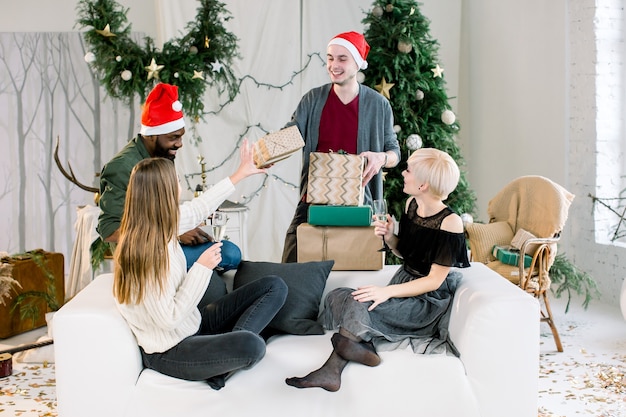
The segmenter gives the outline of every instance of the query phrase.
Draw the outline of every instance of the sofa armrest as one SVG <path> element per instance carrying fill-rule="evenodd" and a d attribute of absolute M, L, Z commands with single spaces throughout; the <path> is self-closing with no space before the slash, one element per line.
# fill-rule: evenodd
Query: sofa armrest
<path fill-rule="evenodd" d="M 473 262 L 471 267 L 461 270 L 464 277 L 455 295 L 449 328 L 451 337 L 461 354 L 461 358 L 485 417 L 500 417 L 505 409 L 508 416 L 536 416 L 538 396 L 540 318 L 539 305 L 537 300 L 481 263 Z"/>
<path fill-rule="evenodd" d="M 136 341 L 129 327 L 116 308 L 112 294 L 113 274 L 105 274 L 99 276 L 60 309 L 54 316 L 53 334 L 55 351 L 58 411 L 64 417 L 105 417 L 125 415 L 125 410 L 132 395 L 135 384 L 143 368 L 141 357 Z M 108 404 L 104 407 L 99 407 L 103 392 L 107 393 Z"/>

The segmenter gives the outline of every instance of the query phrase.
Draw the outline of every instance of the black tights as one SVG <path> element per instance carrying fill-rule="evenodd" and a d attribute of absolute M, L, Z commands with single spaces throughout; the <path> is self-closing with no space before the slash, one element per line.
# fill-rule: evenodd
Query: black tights
<path fill-rule="evenodd" d="M 285 379 L 287 384 L 298 388 L 306 388 L 319 387 L 332 392 L 339 391 L 341 384 L 341 375 L 345 367 L 349 361 L 357 362 L 369 366 L 377 366 L 380 362 L 380 358 L 371 343 L 363 341 L 340 327 L 339 333 L 334 334 L 331 339 L 334 348 L 331 354 L 325 363 L 318 369 L 303 377 L 294 377 Z"/>

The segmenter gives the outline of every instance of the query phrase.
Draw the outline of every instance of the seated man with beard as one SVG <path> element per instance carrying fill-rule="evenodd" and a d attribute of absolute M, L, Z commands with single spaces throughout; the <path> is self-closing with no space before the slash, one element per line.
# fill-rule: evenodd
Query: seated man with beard
<path fill-rule="evenodd" d="M 97 229 L 103 241 L 116 244 L 119 237 L 119 229 L 124 209 L 125 197 L 132 169 L 141 160 L 152 157 L 160 157 L 174 160 L 177 152 L 183 145 L 182 139 L 185 132 L 185 126 L 182 105 L 178 99 L 178 87 L 164 83 L 158 83 L 149 94 L 143 107 L 140 133 L 133 139 L 103 167 L 100 178 L 100 196 L 99 205 L 101 209 Z M 210 235 L 196 225 L 188 225 L 180 224 L 178 229 L 187 231 L 178 237 L 186 257 L 188 270 L 205 250 L 214 244 Z M 221 252 L 222 260 L 215 270 L 224 271 L 237 268 L 241 259 L 241 250 L 230 241 L 224 241 Z"/>

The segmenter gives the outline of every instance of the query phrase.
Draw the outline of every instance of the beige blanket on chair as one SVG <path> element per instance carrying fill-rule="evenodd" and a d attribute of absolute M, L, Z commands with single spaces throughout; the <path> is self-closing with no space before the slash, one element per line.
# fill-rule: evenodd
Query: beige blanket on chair
<path fill-rule="evenodd" d="M 491 221 L 507 221 L 514 232 L 521 228 L 532 233 L 537 237 L 549 238 L 560 232 L 564 226 L 568 216 L 568 210 L 575 196 L 560 185 L 547 178 L 539 176 L 523 176 L 514 180 L 506 186 L 489 202 L 487 210 Z"/>

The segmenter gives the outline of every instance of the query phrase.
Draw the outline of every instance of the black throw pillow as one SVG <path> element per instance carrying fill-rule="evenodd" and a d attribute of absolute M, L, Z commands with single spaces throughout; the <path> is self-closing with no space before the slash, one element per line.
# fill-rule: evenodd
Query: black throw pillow
<path fill-rule="evenodd" d="M 235 274 L 233 288 L 236 289 L 259 278 L 270 275 L 280 276 L 288 286 L 288 294 L 284 305 L 268 326 L 265 336 L 278 333 L 285 333 L 297 335 L 311 335 L 324 334 L 324 328 L 317 320 L 320 302 L 328 276 L 334 264 L 333 260 L 327 261 L 299 263 L 282 263 L 241 261 Z"/>

